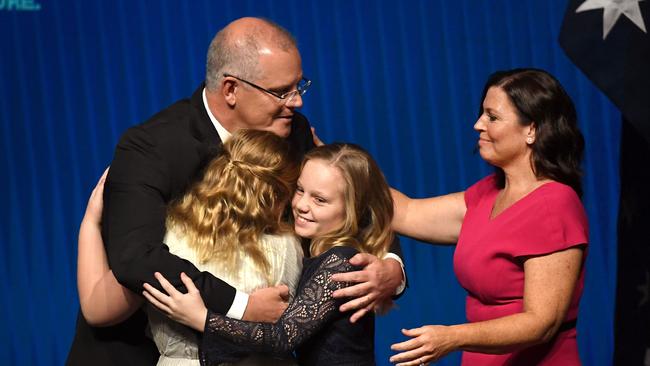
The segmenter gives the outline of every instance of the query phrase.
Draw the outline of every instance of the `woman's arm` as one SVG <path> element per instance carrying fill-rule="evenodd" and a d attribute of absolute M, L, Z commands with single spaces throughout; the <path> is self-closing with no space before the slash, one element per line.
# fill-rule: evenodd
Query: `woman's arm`
<path fill-rule="evenodd" d="M 390 362 L 399 362 L 398 365 L 418 365 L 422 362 L 432 362 L 455 350 L 463 350 L 475 352 L 497 354 L 510 352 L 537 344 L 547 342 L 552 339 L 565 319 L 579 275 L 582 263 L 583 251 L 582 247 L 575 247 L 542 256 L 528 258 L 524 263 L 525 280 L 524 285 L 523 312 L 487 321 L 450 326 L 428 326 L 402 331 L 412 339 L 392 346 L 392 350 L 403 351 L 392 357 Z"/>
<path fill-rule="evenodd" d="M 392 224 L 392 229 L 401 234 L 425 241 L 451 244 L 457 241 L 466 209 L 463 192 L 425 199 L 412 199 L 391 188 L 391 192 L 394 202 L 394 214 Z M 366 253 L 357 255 L 350 260 L 353 264 L 365 267 L 362 271 L 343 273 L 334 276 L 335 280 L 355 283 L 355 285 L 336 291 L 335 298 L 349 298 L 340 308 L 342 312 L 356 310 L 350 318 L 350 322 L 355 322 L 367 313 L 389 302 L 395 294 L 397 287 L 404 284 L 403 266 L 393 258 L 380 259 Z"/>
<path fill-rule="evenodd" d="M 92 193 L 88 203 L 87 209 L 80 227 L 78 246 L 78 257 L 77 282 L 81 311 L 88 324 L 95 326 L 107 326 L 119 323 L 129 317 L 142 303 L 142 299 L 118 283 L 109 267 L 101 235 L 101 216 L 103 204 L 102 196 L 107 169 L 102 176 Z"/>
<path fill-rule="evenodd" d="M 394 202 L 394 217 L 391 225 L 396 232 L 422 241 L 451 244 L 457 242 L 466 209 L 464 198 L 464 192 L 460 192 L 423 199 L 413 199 L 396 190 L 391 188 L 391 192 Z"/>

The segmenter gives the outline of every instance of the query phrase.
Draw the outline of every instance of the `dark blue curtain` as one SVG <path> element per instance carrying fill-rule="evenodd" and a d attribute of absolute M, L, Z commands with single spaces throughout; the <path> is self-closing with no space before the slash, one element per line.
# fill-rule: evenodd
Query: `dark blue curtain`
<path fill-rule="evenodd" d="M 565 0 L 346 1 L 90 1 L 0 0 L 0 119 L 1 123 L 0 184 L 0 286 L 0 358 L 9 364 L 30 365 L 63 364 L 73 335 L 78 303 L 76 289 L 76 235 L 86 200 L 99 175 L 111 160 L 113 149 L 121 132 L 181 97 L 188 96 L 203 79 L 205 52 L 214 33 L 232 19 L 246 15 L 266 16 L 287 27 L 298 39 L 305 74 L 315 82 L 306 97 L 304 111 L 325 141 L 352 141 L 367 147 L 376 157 L 392 185 L 412 196 L 432 196 L 462 190 L 491 171 L 472 150 L 477 136 L 472 127 L 477 115 L 482 84 L 492 71 L 517 67 L 539 67 L 554 73 L 574 99 L 587 142 L 583 199 L 589 215 L 591 239 L 587 264 L 587 279 L 578 322 L 580 353 L 586 365 L 608 365 L 611 361 L 616 262 L 615 233 L 618 192 L 619 113 L 566 58 L 556 42 L 565 7 Z M 379 364 L 388 364 L 389 345 L 402 339 L 399 329 L 428 324 L 464 323 L 464 290 L 458 285 L 452 270 L 453 247 L 439 247 L 403 240 L 410 287 L 393 312 L 377 320 L 377 354 Z M 458 352 L 442 360 L 441 365 L 459 364 Z"/>

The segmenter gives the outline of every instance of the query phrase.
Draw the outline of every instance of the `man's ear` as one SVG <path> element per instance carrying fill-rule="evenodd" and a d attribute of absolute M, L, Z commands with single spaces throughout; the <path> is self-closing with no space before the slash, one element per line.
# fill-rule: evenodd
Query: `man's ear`
<path fill-rule="evenodd" d="M 239 86 L 238 82 L 234 79 L 230 78 L 223 78 L 221 85 L 221 93 L 223 97 L 226 102 L 230 107 L 234 107 L 236 105 L 237 97 L 237 91 Z"/>

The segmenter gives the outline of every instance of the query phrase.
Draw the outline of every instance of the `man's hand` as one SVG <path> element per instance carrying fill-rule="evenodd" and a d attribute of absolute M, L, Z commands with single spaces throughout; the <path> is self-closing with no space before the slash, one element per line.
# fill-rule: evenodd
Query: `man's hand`
<path fill-rule="evenodd" d="M 403 279 L 403 273 L 400 263 L 394 259 L 390 258 L 381 260 L 370 254 L 360 253 L 350 259 L 351 264 L 357 266 L 364 266 L 364 270 L 359 271 L 333 274 L 331 278 L 335 281 L 356 283 L 355 285 L 335 291 L 332 295 L 336 298 L 349 297 L 355 298 L 342 305 L 339 310 L 343 312 L 351 310 L 356 310 L 349 320 L 353 323 L 355 322 L 368 312 L 373 310 L 377 307 L 384 306 L 392 298 Z"/>
<path fill-rule="evenodd" d="M 289 288 L 285 285 L 280 285 L 278 286 L 258 289 L 249 295 L 248 303 L 245 311 L 242 320 L 248 321 L 274 323 L 282 314 L 288 305 L 289 293 Z"/>

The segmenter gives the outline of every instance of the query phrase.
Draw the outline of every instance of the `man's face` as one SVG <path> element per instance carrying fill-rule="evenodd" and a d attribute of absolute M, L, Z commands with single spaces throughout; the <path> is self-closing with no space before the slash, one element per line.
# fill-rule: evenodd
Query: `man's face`
<path fill-rule="evenodd" d="M 297 95 L 288 103 L 284 100 L 244 83 L 240 83 L 237 92 L 237 108 L 239 123 L 239 128 L 243 128 L 270 131 L 281 137 L 287 137 L 291 131 L 291 124 L 295 109 L 301 107 L 303 103 L 301 95 Z M 264 48 L 260 52 L 260 56 L 258 65 L 259 77 L 255 80 L 250 81 L 279 95 L 295 90 L 298 83 L 302 77 L 301 59 L 297 49 L 285 50 Z"/>

